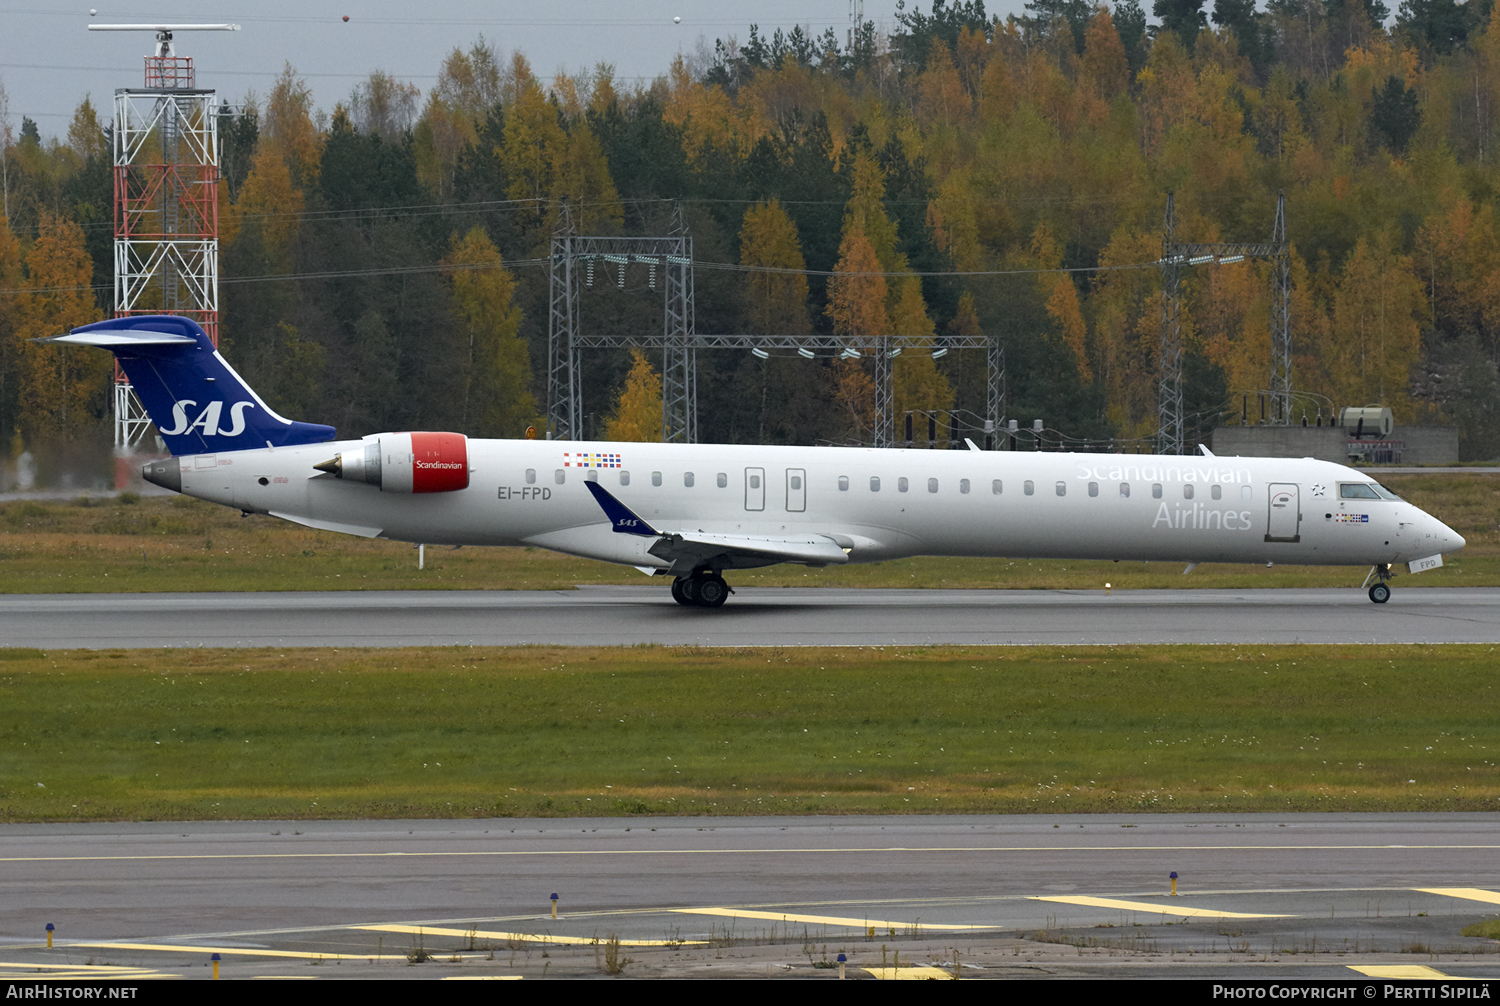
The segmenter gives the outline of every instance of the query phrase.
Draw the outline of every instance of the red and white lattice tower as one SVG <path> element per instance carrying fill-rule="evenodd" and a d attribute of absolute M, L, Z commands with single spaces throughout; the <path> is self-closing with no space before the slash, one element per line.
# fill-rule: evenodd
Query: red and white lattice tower
<path fill-rule="evenodd" d="M 180 31 L 239 30 L 236 24 L 137 25 L 89 25 L 91 31 L 154 31 L 156 38 L 155 54 L 146 56 L 144 88 L 115 90 L 113 125 L 114 239 L 114 317 L 164 313 L 189 317 L 218 345 L 218 198 L 219 164 L 218 109 L 216 91 L 196 88 L 193 59 L 175 54 L 173 34 Z M 143 440 L 153 424 L 117 365 L 114 388 L 114 441 L 117 452 L 127 452 Z"/>

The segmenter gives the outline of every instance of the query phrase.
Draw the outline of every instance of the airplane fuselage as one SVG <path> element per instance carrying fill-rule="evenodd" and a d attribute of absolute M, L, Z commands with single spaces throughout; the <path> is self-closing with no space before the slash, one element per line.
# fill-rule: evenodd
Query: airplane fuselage
<path fill-rule="evenodd" d="M 175 475 L 162 482 L 188 495 L 329 530 L 404 541 L 457 545 L 524 545 L 664 571 L 671 564 L 647 551 L 651 539 L 616 532 L 584 485 L 593 479 L 658 532 L 759 537 L 820 536 L 837 544 L 850 562 L 873 562 L 918 555 L 1360 565 L 1404 563 L 1463 547 L 1463 537 L 1415 506 L 1386 493 L 1379 498 L 1347 498 L 1346 485 L 1374 486 L 1368 474 L 1314 459 L 702 445 L 504 440 L 468 440 L 468 488 L 411 495 L 349 481 L 313 468 L 341 452 L 360 452 L 372 440 L 343 441 L 172 458 Z M 764 565 L 768 559 L 730 558 L 718 568 Z"/>

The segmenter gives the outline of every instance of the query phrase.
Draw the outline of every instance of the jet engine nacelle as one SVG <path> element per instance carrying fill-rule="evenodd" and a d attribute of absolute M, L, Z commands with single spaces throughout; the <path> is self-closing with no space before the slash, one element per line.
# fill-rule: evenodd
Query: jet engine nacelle
<path fill-rule="evenodd" d="M 470 471 L 467 450 L 467 438 L 460 434 L 444 432 L 411 432 L 375 435 L 365 438 L 362 449 L 342 452 L 334 458 L 314 467 L 344 480 L 374 485 L 384 492 L 411 494 L 457 491 L 468 487 Z"/>

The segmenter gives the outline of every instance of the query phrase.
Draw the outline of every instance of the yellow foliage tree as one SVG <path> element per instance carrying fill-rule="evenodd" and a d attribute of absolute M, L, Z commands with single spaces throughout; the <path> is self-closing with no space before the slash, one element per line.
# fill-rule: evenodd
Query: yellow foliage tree
<path fill-rule="evenodd" d="M 864 241 L 869 244 L 883 272 L 903 272 L 907 267 L 907 261 L 897 248 L 898 235 L 897 224 L 886 215 L 883 201 L 885 192 L 884 173 L 878 162 L 868 152 L 855 155 L 851 170 L 851 195 L 846 207 L 842 230 L 846 236 L 856 229 L 860 232 Z"/>
<path fill-rule="evenodd" d="M 556 216 L 562 198 L 569 199 L 575 225 L 583 233 L 612 233 L 618 231 L 623 222 L 623 209 L 604 154 L 586 119 L 580 116 L 573 121 L 571 129 L 564 140 L 553 147 L 554 158 L 550 183 L 551 215 Z"/>
<path fill-rule="evenodd" d="M 267 256 L 283 267 L 289 267 L 291 254 L 299 229 L 300 214 L 305 204 L 303 193 L 295 187 L 287 161 L 273 145 L 264 145 L 257 151 L 246 179 L 241 188 L 239 201 L 226 213 L 235 232 L 246 226 L 258 227 Z"/>
<path fill-rule="evenodd" d="M 1080 380 L 1087 384 L 1093 381 L 1093 373 L 1087 350 L 1087 331 L 1076 289 L 1070 274 L 1059 272 L 1043 272 L 1037 276 L 1042 295 L 1047 298 L 1046 311 L 1056 327 L 1059 338 L 1072 352 Z M 1032 255 L 1039 269 L 1057 270 L 1062 264 L 1062 250 L 1053 236 L 1050 225 L 1044 222 L 1037 226 L 1032 238 Z"/>
<path fill-rule="evenodd" d="M 451 251 L 443 263 L 451 267 L 454 310 L 468 338 L 469 361 L 466 370 L 464 416 L 466 429 L 473 435 L 484 437 L 519 437 L 536 416 L 536 406 L 531 390 L 531 368 L 528 347 L 519 334 L 523 313 L 513 302 L 516 280 L 503 265 L 500 253 L 481 226 L 476 226 L 463 236 L 454 235 Z"/>
<path fill-rule="evenodd" d="M 939 372 L 929 352 L 908 351 L 894 361 L 892 379 L 895 415 L 899 424 L 905 412 L 945 412 L 953 407 L 954 392 L 947 378 Z M 900 281 L 900 295 L 891 319 L 892 334 L 932 339 L 935 335 L 935 327 L 927 312 L 921 289 L 921 281 L 916 277 L 906 277 Z"/>
<path fill-rule="evenodd" d="M 537 214 L 542 214 L 552 193 L 555 162 L 565 156 L 567 137 L 558 118 L 557 110 L 548 100 L 524 58 L 518 53 L 513 56 L 512 75 L 515 97 L 506 114 L 503 137 L 503 161 L 508 183 L 508 198 L 537 200 Z"/>
<path fill-rule="evenodd" d="M 1409 386 L 1411 369 L 1420 355 L 1420 331 L 1417 318 L 1423 307 L 1421 286 L 1413 271 L 1411 258 L 1395 253 L 1393 235 L 1389 229 L 1377 233 L 1372 240 L 1361 236 L 1344 267 L 1335 296 L 1331 330 L 1322 355 L 1329 374 L 1333 396 L 1339 405 L 1379 404 L 1391 407 L 1400 420 L 1409 420 L 1412 414 Z"/>
<path fill-rule="evenodd" d="M 888 334 L 889 325 L 886 313 L 887 283 L 876 251 L 862 229 L 856 226 L 847 230 L 841 243 L 839 260 L 828 282 L 828 304 L 826 312 L 832 323 L 836 334 L 844 336 L 864 336 Z"/>
<path fill-rule="evenodd" d="M 800 335 L 812 331 L 807 307 L 808 289 L 807 277 L 800 271 L 806 268 L 796 227 L 776 199 L 753 205 L 744 215 L 740 237 L 740 257 L 742 265 L 772 269 L 799 270 L 795 272 L 750 272 L 746 274 L 745 289 L 749 331 L 755 333 Z"/>
<path fill-rule="evenodd" d="M 111 369 L 109 356 L 82 348 L 35 344 L 31 339 L 62 334 L 71 328 L 101 320 L 91 289 L 93 267 L 80 226 L 42 210 L 38 235 L 26 257 L 26 294 L 20 298 L 16 331 L 18 400 L 21 429 L 28 439 L 39 433 L 77 434 L 99 420 L 106 408 Z"/>
<path fill-rule="evenodd" d="M 834 275 L 829 279 L 827 314 L 832 322 L 835 334 L 845 336 L 888 335 L 889 323 L 886 313 L 887 284 L 874 248 L 860 227 L 854 226 L 846 229 Z M 855 435 L 863 439 L 874 427 L 874 385 L 859 361 L 839 359 L 830 369 L 834 384 L 834 399 L 848 415 Z"/>
<path fill-rule="evenodd" d="M 641 350 L 635 348 L 632 352 L 633 362 L 613 414 L 606 423 L 605 439 L 613 441 L 636 442 L 660 441 L 663 433 L 663 421 L 662 380 Z"/>
<path fill-rule="evenodd" d="M 322 137 L 312 119 L 313 101 L 311 90 L 303 80 L 299 79 L 291 65 L 287 63 L 269 93 L 260 130 L 260 148 L 273 150 L 284 159 L 296 186 L 300 188 L 314 184 L 319 176 L 322 147 Z"/>

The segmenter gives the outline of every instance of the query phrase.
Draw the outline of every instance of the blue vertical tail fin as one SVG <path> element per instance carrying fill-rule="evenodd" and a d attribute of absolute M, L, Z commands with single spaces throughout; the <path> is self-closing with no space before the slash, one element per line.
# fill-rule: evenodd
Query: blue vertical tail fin
<path fill-rule="evenodd" d="M 336 438 L 333 427 L 284 419 L 271 409 L 224 360 L 201 327 L 185 317 L 166 315 L 120 317 L 76 328 L 68 334 L 38 341 L 94 346 L 111 350 L 129 379 L 136 394 L 174 456 L 326 442 Z"/>

